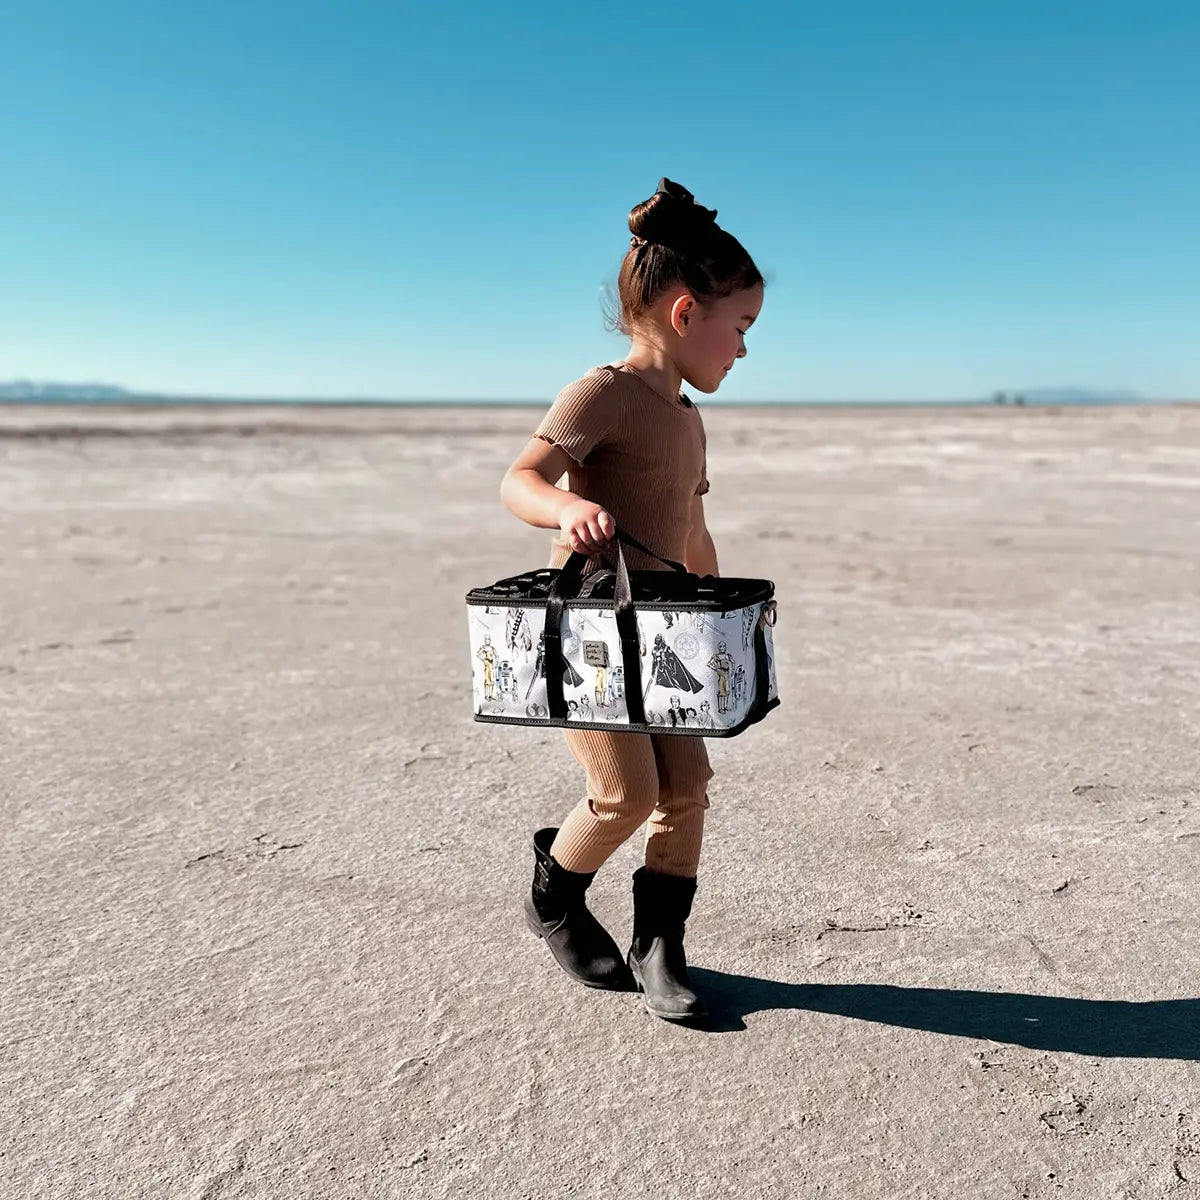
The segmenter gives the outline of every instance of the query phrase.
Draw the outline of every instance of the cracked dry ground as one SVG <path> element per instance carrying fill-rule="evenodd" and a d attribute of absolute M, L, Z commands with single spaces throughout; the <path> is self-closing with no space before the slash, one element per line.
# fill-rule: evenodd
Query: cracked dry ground
<path fill-rule="evenodd" d="M 709 1030 L 679 1029 L 647 1017 L 637 998 L 572 988 L 520 922 L 532 830 L 557 821 L 583 785 L 557 733 L 472 725 L 463 593 L 544 558 L 546 541 L 500 511 L 495 486 L 536 416 L 520 410 L 0 412 L 0 736 L 6 894 L 0 1004 L 0 1193 L 7 1198 L 561 1197 L 1112 1198 L 1200 1197 L 1200 953 L 1196 880 L 1200 838 L 1199 408 L 1150 410 L 834 412 L 708 409 L 712 525 L 725 572 L 773 577 L 782 707 L 746 736 L 711 746 L 716 775 L 689 953 L 715 1013 Z M 629 933 L 631 844 L 596 878 L 592 906 L 622 941 Z"/>

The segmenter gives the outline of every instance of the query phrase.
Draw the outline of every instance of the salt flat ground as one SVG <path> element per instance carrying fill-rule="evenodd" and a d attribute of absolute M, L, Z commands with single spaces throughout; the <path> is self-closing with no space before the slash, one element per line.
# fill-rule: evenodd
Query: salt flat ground
<path fill-rule="evenodd" d="M 581 793 L 581 777 L 556 732 L 478 726 L 471 721 L 464 592 L 544 560 L 547 541 L 498 506 L 498 479 L 538 418 L 532 410 L 0 410 L 0 798 L 4 822 L 0 1193 L 23 1198 L 445 1197 L 1152 1197 L 1200 1195 L 1200 888 L 1200 407 L 1070 410 L 707 410 L 713 488 L 707 508 L 725 572 L 774 578 L 782 707 L 744 737 L 710 744 L 717 771 L 689 953 L 716 1012 L 710 1030 L 677 1028 L 645 1015 L 635 995 L 596 994 L 569 984 L 520 921 L 532 830 L 556 822 Z M 597 877 L 593 905 L 621 940 L 628 936 L 633 843 Z"/>

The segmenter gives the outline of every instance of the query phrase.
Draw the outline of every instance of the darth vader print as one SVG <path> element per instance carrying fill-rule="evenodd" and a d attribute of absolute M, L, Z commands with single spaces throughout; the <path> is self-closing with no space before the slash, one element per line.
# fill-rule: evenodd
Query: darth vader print
<path fill-rule="evenodd" d="M 704 685 L 692 675 L 671 647 L 667 644 L 663 635 L 660 633 L 655 635 L 653 648 L 651 654 L 651 682 L 673 691 L 697 693 L 703 690 Z"/>

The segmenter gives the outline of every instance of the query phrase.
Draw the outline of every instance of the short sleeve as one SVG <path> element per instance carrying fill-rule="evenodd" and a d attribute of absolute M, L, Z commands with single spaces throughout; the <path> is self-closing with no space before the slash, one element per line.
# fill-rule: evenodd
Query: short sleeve
<path fill-rule="evenodd" d="M 533 435 L 560 448 L 575 461 L 582 464 L 589 454 L 604 442 L 612 433 L 615 422 L 615 399 L 609 378 L 601 372 L 593 372 L 563 389 Z"/>

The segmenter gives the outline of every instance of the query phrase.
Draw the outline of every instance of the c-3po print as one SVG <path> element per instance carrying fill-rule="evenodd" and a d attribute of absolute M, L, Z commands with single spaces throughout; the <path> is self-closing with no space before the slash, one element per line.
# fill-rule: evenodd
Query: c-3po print
<path fill-rule="evenodd" d="M 717 652 L 708 659 L 707 666 L 717 673 L 717 682 L 718 713 L 723 714 L 729 712 L 731 693 L 731 677 L 736 665 L 732 655 L 728 653 L 727 642 L 721 641 L 718 645 Z"/>
<path fill-rule="evenodd" d="M 484 635 L 482 644 L 478 650 L 476 657 L 483 661 L 484 687 L 484 699 L 493 701 L 499 698 L 497 688 L 497 674 L 498 656 L 492 644 L 490 635 Z"/>

